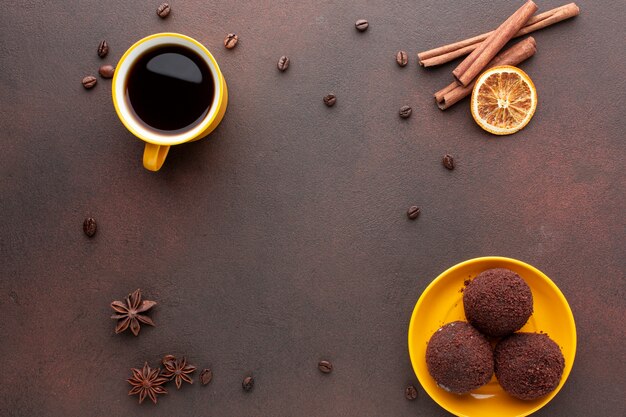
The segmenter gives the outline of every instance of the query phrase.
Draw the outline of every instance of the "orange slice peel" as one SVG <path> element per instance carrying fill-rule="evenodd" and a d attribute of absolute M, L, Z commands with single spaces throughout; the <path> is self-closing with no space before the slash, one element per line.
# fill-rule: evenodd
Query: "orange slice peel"
<path fill-rule="evenodd" d="M 507 135 L 515 133 L 522 129 L 530 122 L 535 112 L 537 104 L 537 94 L 535 86 L 529 76 L 519 68 L 511 66 L 498 66 L 489 69 L 481 74 L 477 79 L 471 96 L 471 114 L 478 125 L 485 130 L 496 135 Z"/>

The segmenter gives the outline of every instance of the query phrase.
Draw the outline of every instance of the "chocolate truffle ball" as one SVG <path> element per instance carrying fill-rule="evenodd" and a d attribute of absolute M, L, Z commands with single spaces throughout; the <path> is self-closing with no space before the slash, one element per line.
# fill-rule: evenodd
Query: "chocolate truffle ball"
<path fill-rule="evenodd" d="M 469 283 L 463 293 L 463 301 L 465 314 L 468 321 L 482 333 L 491 337 L 500 337 L 508 335 L 520 329 L 527 321 L 533 311 L 533 298 L 530 288 L 520 276 L 511 270 L 500 268 L 485 270 Z"/>
<path fill-rule="evenodd" d="M 459 394 L 464 394 L 480 387 L 489 382 L 493 374 L 493 353 L 489 341 L 467 322 L 457 321 L 446 324 L 437 330 L 429 340 L 426 352 L 426 361 L 429 372 L 439 386 L 447 391 Z"/>
<path fill-rule="evenodd" d="M 500 341 L 496 346 L 494 354 L 495 368 L 495 373 L 498 380 L 503 389 L 512 396 L 522 400 L 533 400 L 543 396 L 555 390 L 559 384 L 564 370 L 564 358 L 557 344 L 545 334 L 529 333 L 515 333 Z"/>

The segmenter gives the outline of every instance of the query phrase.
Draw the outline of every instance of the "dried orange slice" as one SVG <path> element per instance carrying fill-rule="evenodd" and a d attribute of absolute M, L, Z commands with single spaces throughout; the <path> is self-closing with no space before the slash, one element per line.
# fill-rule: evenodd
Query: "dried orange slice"
<path fill-rule="evenodd" d="M 519 68 L 511 66 L 498 66 L 489 69 L 478 77 L 472 92 L 471 103 L 471 112 L 474 119 L 479 126 L 488 132 L 498 135 L 506 135 L 515 133 L 527 125 L 533 116 L 537 105 L 537 94 L 534 84 L 528 75 Z"/>

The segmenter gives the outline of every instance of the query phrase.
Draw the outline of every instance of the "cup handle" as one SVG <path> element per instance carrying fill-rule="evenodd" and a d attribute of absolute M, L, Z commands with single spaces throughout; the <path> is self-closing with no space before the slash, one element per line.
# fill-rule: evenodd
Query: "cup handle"
<path fill-rule="evenodd" d="M 143 164 L 145 168 L 151 171 L 158 171 L 162 166 L 165 160 L 169 150 L 170 146 L 164 145 L 158 145 L 150 143 L 146 143 L 143 156 Z"/>

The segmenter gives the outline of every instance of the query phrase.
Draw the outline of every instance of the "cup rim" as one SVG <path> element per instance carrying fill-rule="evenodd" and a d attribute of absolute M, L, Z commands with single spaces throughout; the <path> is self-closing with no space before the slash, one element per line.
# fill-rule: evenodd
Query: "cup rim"
<path fill-rule="evenodd" d="M 147 36 L 137 41 L 125 51 L 118 63 L 112 82 L 112 100 L 119 119 L 130 132 L 141 140 L 158 145 L 175 145 L 189 141 L 198 137 L 211 125 L 218 115 L 224 93 L 222 86 L 222 75 L 218 64 L 207 48 L 198 41 L 188 36 L 179 33 L 169 32 L 163 32 Z M 129 62 L 128 58 L 131 53 L 149 41 L 160 38 L 182 40 L 196 47 L 201 53 L 197 54 L 208 64 L 213 79 L 215 91 L 211 109 L 200 123 L 187 131 L 172 135 L 164 135 L 144 127 L 132 117 L 126 117 L 130 112 L 129 105 L 126 101 L 124 92 L 118 93 L 119 83 L 124 83 L 128 74 L 128 70 L 136 60 Z M 155 45 L 166 43 L 162 42 Z"/>

